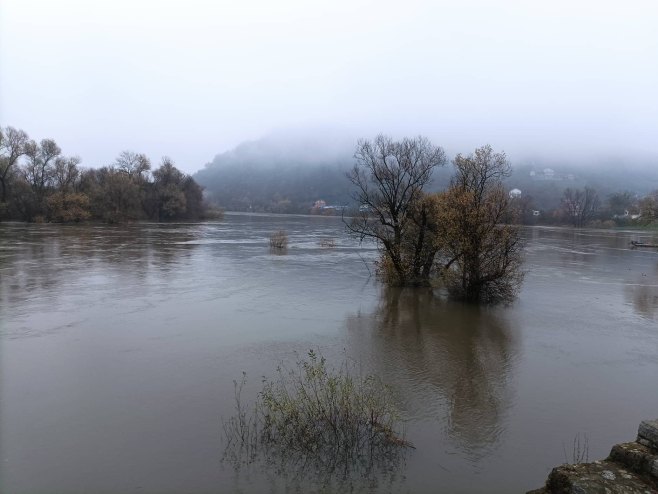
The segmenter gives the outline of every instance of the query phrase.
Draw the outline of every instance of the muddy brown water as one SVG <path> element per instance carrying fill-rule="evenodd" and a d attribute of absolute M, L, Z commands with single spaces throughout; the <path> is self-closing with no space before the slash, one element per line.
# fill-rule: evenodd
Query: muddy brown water
<path fill-rule="evenodd" d="M 165 493 L 326 491 L 421 492 L 520 492 L 541 485 L 552 467 L 572 457 L 574 436 L 587 435 L 590 460 L 606 456 L 613 443 L 633 439 L 639 420 L 658 417 L 658 252 L 628 249 L 630 240 L 657 241 L 656 234 L 628 231 L 592 231 L 550 228 L 526 228 L 526 279 L 517 301 L 508 307 L 480 308 L 450 302 L 425 290 L 384 290 L 369 273 L 368 266 L 376 257 L 375 249 L 348 237 L 339 218 L 229 214 L 220 222 L 193 224 L 140 224 L 125 226 L 73 226 L 0 224 L 0 493 L 144 492 Z M 233 413 L 233 380 L 247 372 L 246 397 L 255 397 L 262 376 L 273 376 L 279 363 L 290 364 L 310 349 L 320 350 L 331 363 L 349 357 L 390 384 L 402 413 L 407 438 L 416 446 L 394 470 L 366 479 L 341 480 L 326 487 L 327 477 L 319 472 L 296 472 L 293 464 L 280 471 L 261 467 L 236 469 L 220 461 L 223 453 L 222 420 Z M 281 228 L 289 233 L 289 248 L 281 254 L 269 251 L 268 234 Z"/>

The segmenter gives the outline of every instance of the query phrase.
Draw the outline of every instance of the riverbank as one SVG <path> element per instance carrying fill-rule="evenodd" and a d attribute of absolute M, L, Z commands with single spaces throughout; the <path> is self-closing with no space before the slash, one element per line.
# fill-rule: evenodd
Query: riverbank
<path fill-rule="evenodd" d="M 558 466 L 552 470 L 544 487 L 536 490 L 530 491 L 526 494 L 560 494 L 564 493 L 591 494 L 599 493 L 614 494 L 649 494 L 658 493 L 658 419 L 651 421 L 644 421 L 640 424 L 636 441 L 614 445 L 607 459 L 588 463 L 569 464 Z"/>

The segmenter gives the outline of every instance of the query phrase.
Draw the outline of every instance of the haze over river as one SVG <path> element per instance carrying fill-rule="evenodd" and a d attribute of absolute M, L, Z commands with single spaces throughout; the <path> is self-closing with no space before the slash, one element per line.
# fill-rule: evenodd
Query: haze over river
<path fill-rule="evenodd" d="M 311 474 L 296 479 L 294 470 L 280 474 L 260 468 L 236 470 L 221 461 L 223 452 L 222 419 L 233 414 L 233 381 L 248 373 L 244 396 L 252 400 L 260 388 L 261 375 L 273 377 L 280 362 L 291 364 L 313 348 L 337 364 L 347 356 L 391 385 L 403 414 L 407 438 L 417 446 L 394 474 L 351 484 L 355 490 L 406 492 L 521 492 L 541 485 L 551 468 L 571 457 L 574 436 L 587 434 L 590 460 L 605 457 L 614 443 L 634 439 L 639 421 L 658 417 L 658 253 L 654 250 L 629 250 L 629 240 L 657 240 L 647 232 L 528 228 L 524 284 L 516 302 L 508 307 L 479 308 L 450 302 L 425 290 L 385 290 L 368 272 L 377 250 L 348 237 L 339 218 L 229 214 L 220 222 L 193 224 L 137 224 L 124 226 L 0 224 L 0 493 L 144 492 L 170 493 L 314 491 L 323 484 Z M 285 254 L 269 252 L 269 233 L 279 229 L 288 231 L 290 243 Z M 320 247 L 321 239 L 335 239 L 335 248 Z"/>

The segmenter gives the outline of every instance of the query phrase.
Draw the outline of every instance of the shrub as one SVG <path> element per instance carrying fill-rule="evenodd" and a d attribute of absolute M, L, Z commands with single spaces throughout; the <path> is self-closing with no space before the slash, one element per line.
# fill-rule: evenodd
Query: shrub
<path fill-rule="evenodd" d="M 49 214 L 51 221 L 63 223 L 84 221 L 90 218 L 90 203 L 89 198 L 86 194 L 78 193 L 55 193 L 47 198 L 47 203 Z"/>
<path fill-rule="evenodd" d="M 334 239 L 332 238 L 324 238 L 319 241 L 319 246 L 322 248 L 334 248 L 336 247 L 336 243 Z"/>
<path fill-rule="evenodd" d="M 385 471 L 391 471 L 401 460 L 403 451 L 412 446 L 398 431 L 398 414 L 389 389 L 375 376 L 361 376 L 349 362 L 344 362 L 338 370 L 328 370 L 325 358 L 310 350 L 307 360 L 299 360 L 294 368 L 279 367 L 276 380 L 263 379 L 263 387 L 255 404 L 249 408 L 242 403 L 241 394 L 245 381 L 235 382 L 236 413 L 224 425 L 226 447 L 224 459 L 232 461 L 236 465 L 253 462 L 260 457 L 284 465 L 279 470 L 286 470 L 288 465 L 301 465 L 315 472 L 349 474 L 358 473 L 359 477 L 367 476 L 376 466 Z"/>
<path fill-rule="evenodd" d="M 574 464 L 587 463 L 589 460 L 589 439 L 586 433 L 581 439 L 581 433 L 577 433 L 574 437 L 572 447 L 571 458 L 568 457 L 565 444 L 563 442 L 563 449 L 565 460 L 564 464 Z"/>
<path fill-rule="evenodd" d="M 511 167 L 504 153 L 494 153 L 490 146 L 483 146 L 467 157 L 457 155 L 454 161 L 457 172 L 449 188 L 438 195 L 439 207 L 439 219 L 436 223 L 440 248 L 440 259 L 443 265 L 440 276 L 452 297 L 475 303 L 511 302 L 515 298 L 523 279 L 523 242 L 519 228 L 513 225 L 500 224 L 512 211 L 513 204 L 502 180 L 511 174 Z"/>
<path fill-rule="evenodd" d="M 274 249 L 283 249 L 287 248 L 288 244 L 288 238 L 287 234 L 284 230 L 280 230 L 271 234 L 269 239 L 270 247 Z"/>

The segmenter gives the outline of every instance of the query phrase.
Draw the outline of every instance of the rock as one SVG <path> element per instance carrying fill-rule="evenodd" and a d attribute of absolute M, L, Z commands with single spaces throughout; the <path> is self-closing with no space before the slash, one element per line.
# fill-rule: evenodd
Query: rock
<path fill-rule="evenodd" d="M 652 473 L 655 469 L 658 474 L 658 454 L 646 446 L 635 442 L 625 443 L 614 445 L 607 460 L 623 465 L 627 469 L 640 474 L 652 474 L 656 477 L 658 476 Z"/>
<path fill-rule="evenodd" d="M 528 494 L 658 494 L 658 420 L 642 421 L 638 430 L 638 437 L 636 442 L 618 444 L 613 447 L 608 458 L 590 463 L 583 463 L 559 466 L 552 470 L 544 487 Z"/>
<path fill-rule="evenodd" d="M 654 420 L 642 421 L 638 429 L 638 435 L 637 442 L 658 451 L 658 419 Z"/>
<path fill-rule="evenodd" d="M 615 474 L 611 471 L 609 470 L 605 470 L 601 473 L 601 477 L 605 479 L 606 480 L 614 481 L 616 478 Z M 631 478 L 633 477 L 628 477 Z"/>
<path fill-rule="evenodd" d="M 644 479 L 628 472 L 615 463 L 602 460 L 599 464 L 593 463 L 570 465 L 564 465 L 554 468 L 550 474 L 545 487 L 545 492 L 559 494 L 658 494 L 658 490 Z"/>

